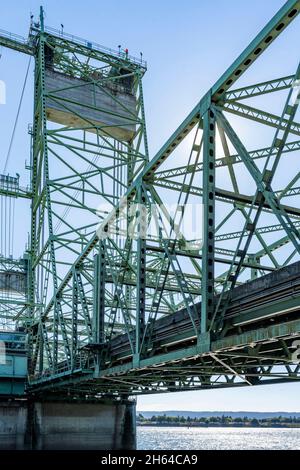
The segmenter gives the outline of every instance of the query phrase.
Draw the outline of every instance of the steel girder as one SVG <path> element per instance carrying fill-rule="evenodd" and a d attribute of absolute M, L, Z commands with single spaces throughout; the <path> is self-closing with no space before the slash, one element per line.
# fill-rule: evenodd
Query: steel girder
<path fill-rule="evenodd" d="M 299 210 L 297 204 L 300 167 L 290 178 L 286 185 L 272 183 L 280 162 L 294 159 L 300 143 L 289 135 L 300 134 L 296 117 L 297 106 L 291 105 L 292 88 L 298 73 L 233 89 L 234 85 L 296 17 L 300 10 L 300 1 L 289 0 L 199 102 L 156 155 L 149 161 L 142 86 L 145 64 L 66 36 L 62 37 L 45 28 L 41 17 L 41 29 L 32 29 L 28 43 L 21 40 L 15 44 L 3 34 L 0 43 L 20 51 L 24 48 L 36 58 L 35 83 L 34 161 L 32 181 L 32 225 L 29 288 L 30 307 L 27 312 L 26 324 L 30 330 L 31 364 L 29 382 L 30 390 L 35 393 L 60 392 L 66 387 L 75 394 L 135 394 L 229 386 L 237 386 L 298 379 L 299 366 L 292 366 L 293 338 L 299 334 L 298 318 L 293 323 L 288 315 L 273 327 L 259 318 L 252 331 L 245 324 L 237 325 L 226 317 L 235 287 L 294 262 L 299 252 Z M 80 77 L 106 68 L 125 67 L 134 79 L 134 91 L 137 102 L 136 136 L 127 145 L 96 129 L 96 139 L 89 137 L 85 127 L 49 126 L 45 100 L 59 101 L 55 92 L 47 93 L 45 89 L 46 52 L 55 51 L 54 63 L 60 73 Z M 203 246 L 196 245 L 182 229 L 182 219 L 177 208 L 172 214 L 167 203 L 174 202 L 183 207 L 203 203 Z M 274 141 L 264 143 L 249 150 L 229 119 L 233 117 L 256 122 L 256 133 L 275 129 Z M 187 312 L 188 334 L 174 329 L 171 344 L 155 343 L 157 319 L 170 318 L 171 324 L 182 309 Z M 246 99 L 264 99 L 265 94 L 289 93 L 282 115 L 245 104 Z M 128 349 L 118 357 L 113 349 L 115 340 L 126 337 Z M 111 204 L 112 211 L 97 212 L 99 198 Z M 119 77 L 108 74 L 94 85 L 101 87 Z M 294 304 L 285 303 L 279 308 L 292 309 L 298 315 L 296 298 Z M 158 231 L 153 235 L 147 231 L 151 221 Z M 114 222 L 117 226 L 109 236 L 103 236 Z M 124 220 L 132 228 L 131 236 L 122 225 Z M 61 105 L 67 109 L 73 104 L 65 100 Z M 146 230 L 145 237 L 131 237 Z M 55 174 L 55 166 L 65 170 Z M 271 312 L 277 315 L 276 304 Z M 246 183 L 246 190 L 239 189 Z"/>
<path fill-rule="evenodd" d="M 84 344 L 101 341 L 104 325 L 104 317 L 98 319 L 100 309 L 108 311 L 115 295 L 113 291 L 118 261 L 122 247 L 117 236 L 112 242 L 113 248 L 108 255 L 109 249 L 105 248 L 105 257 L 109 256 L 112 267 L 110 274 L 114 278 L 107 287 L 103 274 L 103 264 L 93 263 L 93 252 L 83 266 L 73 266 L 74 261 L 107 212 L 111 210 L 128 185 L 143 167 L 148 157 L 141 78 L 145 71 L 145 64 L 95 47 L 80 43 L 78 38 L 67 40 L 46 29 L 43 24 L 43 14 L 41 14 L 40 29 L 32 29 L 30 39 L 35 53 L 35 121 L 33 133 L 32 212 L 30 299 L 41 299 L 41 306 L 28 312 L 27 324 L 30 340 L 30 374 L 43 374 L 49 367 L 55 372 L 61 360 L 65 360 L 70 368 L 75 369 L 78 352 Z M 52 59 L 51 69 L 60 76 L 82 79 L 82 88 L 90 84 L 103 93 L 128 116 L 127 122 L 134 122 L 135 132 L 130 141 L 126 142 L 111 137 L 109 129 L 96 125 L 86 117 L 83 103 L 78 104 L 71 99 L 61 98 L 62 84 L 50 92 L 46 85 L 49 66 L 49 55 Z M 111 92 L 123 77 L 128 79 L 136 101 L 134 117 L 130 115 L 131 111 L 118 101 L 118 96 Z M 78 124 L 59 126 L 49 123 L 49 102 L 67 112 L 76 113 Z M 63 278 L 70 268 L 71 274 L 66 283 L 63 295 L 58 292 Z M 101 259 L 103 255 L 101 248 L 94 251 L 96 258 Z M 123 331 L 125 326 L 116 321 L 117 331 Z M 102 289 L 96 294 L 101 276 L 103 280 Z M 126 126 L 125 118 L 118 126 Z M 98 112 L 106 112 L 98 106 Z M 105 318 L 106 326 L 110 322 Z"/>
<path fill-rule="evenodd" d="M 293 245 L 293 254 L 288 257 L 290 262 L 298 248 L 298 209 L 290 200 L 291 194 L 297 196 L 296 177 L 285 187 L 273 190 L 268 185 L 267 192 L 262 186 L 260 173 L 255 168 L 254 160 L 278 159 L 277 133 L 283 132 L 285 136 L 280 143 L 280 155 L 285 157 L 297 150 L 297 142 L 287 141 L 287 135 L 298 130 L 293 118 L 296 112 L 281 116 L 239 103 L 239 99 L 251 98 L 287 89 L 291 98 L 293 81 L 297 78 L 297 74 L 230 91 L 235 82 L 268 46 L 298 12 L 299 2 L 287 2 L 283 8 L 204 97 L 124 194 L 131 205 L 139 204 L 142 198 L 146 207 L 155 204 L 160 208 L 154 216 L 159 234 L 148 241 L 139 238 L 137 243 L 127 238 L 121 251 L 110 238 L 99 243 L 97 234 L 90 240 L 73 265 L 72 271 L 80 269 L 82 277 L 87 257 L 95 247 L 100 247 L 107 262 L 102 267 L 107 285 L 111 282 L 115 293 L 111 293 L 110 312 L 105 318 L 105 305 L 98 312 L 102 311 L 103 341 L 90 342 L 82 357 L 99 358 L 94 390 L 112 390 L 112 382 L 106 387 L 101 379 L 112 360 L 111 342 L 122 330 L 115 328 L 119 320 L 128 339 L 130 363 L 126 366 L 126 378 L 120 370 L 120 377 L 112 379 L 120 393 L 123 386 L 128 394 L 131 368 L 138 370 L 139 380 L 135 377 L 134 383 L 143 383 L 141 367 L 149 354 L 154 357 L 153 338 L 156 319 L 184 307 L 188 312 L 197 349 L 209 352 L 213 334 L 225 338 L 229 327 L 219 323 L 229 304 L 230 294 L 228 290 L 248 278 L 252 279 L 273 269 L 277 269 L 286 264 L 286 259 L 278 259 L 277 252 L 282 246 Z M 204 210 L 204 242 L 200 253 L 187 248 L 188 242 L 181 232 L 176 215 L 171 216 L 163 200 L 168 200 L 167 193 L 159 193 L 159 188 L 179 191 L 177 203 L 185 204 L 197 196 L 203 197 Z M 276 134 L 270 147 L 252 151 L 246 151 L 220 110 L 255 120 L 260 125 L 270 125 L 276 128 Z M 227 363 L 219 354 L 211 352 L 209 357 L 212 365 L 209 376 L 220 367 L 226 383 L 251 383 L 251 376 L 258 384 L 264 375 L 270 374 L 274 380 L 289 380 L 289 376 L 272 374 L 273 367 L 281 365 L 280 359 L 263 369 L 260 362 L 254 372 L 252 360 L 246 379 L 247 359 L 239 363 L 245 369 Z M 186 165 L 177 169 L 156 171 L 173 154 L 194 128 L 193 144 Z M 228 223 L 238 214 L 245 228 L 235 235 L 237 242 L 227 249 L 229 269 L 220 272 L 220 253 L 227 250 L 219 242 L 235 239 L 228 231 Z M 254 180 L 254 194 L 256 186 L 263 195 L 261 199 L 239 192 L 239 166 L 244 166 Z M 267 232 L 262 224 L 252 224 L 251 213 L 253 207 L 257 214 L 276 214 L 279 224 L 271 223 Z M 228 169 L 232 190 L 217 186 L 219 168 Z M 122 220 L 123 201 L 107 218 L 102 230 L 107 229 L 112 221 Z M 168 369 L 159 371 L 160 376 L 169 375 L 174 390 L 181 388 L 180 376 Z M 250 252 L 250 241 L 242 252 L 238 247 L 248 232 L 259 241 Z M 231 204 L 231 209 L 224 211 L 223 219 L 214 220 L 218 201 Z M 73 274 L 70 269 L 58 289 L 58 295 L 63 298 Z M 265 241 L 264 235 L 275 230 L 281 232 L 280 243 Z M 55 303 L 54 296 L 44 310 L 42 321 L 46 321 Z M 223 155 L 216 159 L 215 138 L 220 135 Z M 225 292 L 226 304 L 216 304 L 214 298 L 217 292 Z M 201 315 L 195 324 L 195 302 L 201 300 Z M 41 375 L 32 377 L 32 386 L 38 388 L 44 380 Z M 141 225 L 138 212 L 131 214 L 131 223 Z M 64 359 L 59 366 L 64 368 L 63 376 L 72 370 Z M 141 387 L 140 393 L 155 393 L 155 387 Z M 57 374 L 48 372 L 46 382 L 51 382 Z M 150 374 L 146 381 L 148 385 L 157 379 Z M 280 203 L 283 197 L 289 198 L 289 205 Z M 189 387 L 193 388 L 196 379 L 190 377 Z M 190 282 L 194 279 L 199 283 L 195 290 Z M 100 274 L 97 274 L 96 291 L 99 287 Z M 176 302 L 170 293 L 173 289 L 177 296 Z M 159 363 L 162 352 L 152 362 Z M 215 379 L 209 379 L 206 386 L 211 386 Z M 163 391 L 164 386 L 157 386 L 156 391 Z M 237 153 L 232 155 L 232 143 Z M 125 290 L 136 285 L 129 293 Z M 200 175 L 200 185 L 195 178 Z M 188 259 L 190 266 L 182 261 Z M 175 334 L 174 341 L 181 337 Z"/>

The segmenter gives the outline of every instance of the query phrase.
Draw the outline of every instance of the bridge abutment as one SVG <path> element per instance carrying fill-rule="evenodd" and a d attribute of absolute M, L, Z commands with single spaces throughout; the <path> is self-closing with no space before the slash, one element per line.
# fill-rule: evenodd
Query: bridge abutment
<path fill-rule="evenodd" d="M 24 449 L 41 450 L 102 450 L 125 449 L 135 449 L 136 445 L 135 401 L 126 400 L 119 401 L 107 400 L 90 402 L 54 401 L 40 401 L 14 400 L 14 401 L 0 401 L 0 450 L 20 450 Z"/>

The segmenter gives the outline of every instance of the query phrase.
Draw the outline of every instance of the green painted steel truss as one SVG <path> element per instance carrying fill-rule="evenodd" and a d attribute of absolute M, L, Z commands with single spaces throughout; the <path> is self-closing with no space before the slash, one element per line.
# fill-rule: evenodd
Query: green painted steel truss
<path fill-rule="evenodd" d="M 45 27 L 42 12 L 39 27 L 31 28 L 28 41 L 3 33 L 0 37 L 0 44 L 34 56 L 35 61 L 32 188 L 20 197 L 31 197 L 31 244 L 28 254 L 28 298 L 17 321 L 27 328 L 29 339 L 29 389 L 31 393 L 59 393 L 63 390 L 75 394 L 135 394 L 249 385 L 299 380 L 295 341 L 300 335 L 298 290 L 276 299 L 256 290 L 252 297 L 261 301 L 254 309 L 250 304 L 231 313 L 237 287 L 278 272 L 300 259 L 299 165 L 296 159 L 300 149 L 298 114 L 300 67 L 296 63 L 294 73 L 241 88 L 238 82 L 300 12 L 300 1 L 289 0 L 199 102 L 155 156 L 149 159 L 142 84 L 146 64 L 121 51 L 115 52 Z M 195 238 L 183 229 L 184 215 L 189 205 L 202 212 L 202 235 Z M 81 94 L 85 87 L 93 91 L 94 102 L 87 103 Z M 49 72 L 57 78 L 57 87 L 48 88 Z M 134 102 L 134 109 L 121 100 L 120 93 Z M 167 323 L 158 340 L 157 328 L 162 320 Z M 184 326 L 175 319 L 185 311 Z M 94 113 L 103 116 L 96 121 L 91 117 Z M 61 85 L 62 76 L 70 85 Z"/>

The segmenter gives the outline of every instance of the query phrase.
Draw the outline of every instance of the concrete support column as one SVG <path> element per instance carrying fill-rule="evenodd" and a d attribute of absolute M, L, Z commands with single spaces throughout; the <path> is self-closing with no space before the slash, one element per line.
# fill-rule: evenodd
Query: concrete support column
<path fill-rule="evenodd" d="M 26 401 L 20 401 L 0 401 L 0 450 L 21 450 L 25 448 L 25 438 L 27 422 L 27 405 Z"/>
<path fill-rule="evenodd" d="M 90 402 L 68 401 L 49 401 L 31 402 L 30 401 L 0 402 L 0 450 L 24 449 L 43 450 L 100 450 L 135 449 L 136 443 L 135 401 L 125 400 L 119 401 L 107 400 Z"/>

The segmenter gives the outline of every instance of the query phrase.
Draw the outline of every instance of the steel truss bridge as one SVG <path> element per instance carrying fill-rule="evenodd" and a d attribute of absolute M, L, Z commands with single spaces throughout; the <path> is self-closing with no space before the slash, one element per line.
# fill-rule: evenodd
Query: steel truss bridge
<path fill-rule="evenodd" d="M 256 77 L 268 51 L 276 48 L 276 41 L 300 13 L 300 1 L 289 0 L 285 4 L 197 104 L 155 156 L 149 156 L 142 82 L 147 63 L 128 55 L 128 51 L 115 51 L 46 27 L 42 9 L 38 23 L 32 23 L 28 39 L 1 31 L 0 45 L 34 57 L 34 105 L 30 172 L 32 185 L 26 188 L 4 175 L 0 182 L 1 197 L 30 199 L 31 205 L 31 225 L 30 244 L 22 259 L 1 257 L 1 325 L 3 329 L 24 329 L 28 334 L 28 352 L 29 364 L 27 393 L 36 395 L 119 396 L 297 381 L 300 377 L 298 354 L 300 342 L 300 168 L 298 156 L 300 149 L 299 93 L 300 67 L 297 63 L 291 74 L 247 85 L 247 72 L 256 66 Z M 187 206 L 202 207 L 203 240 L 191 237 L 182 229 Z M 169 204 L 177 204 L 175 212 L 170 211 Z M 151 224 L 156 227 L 155 233 L 148 233 Z"/>

